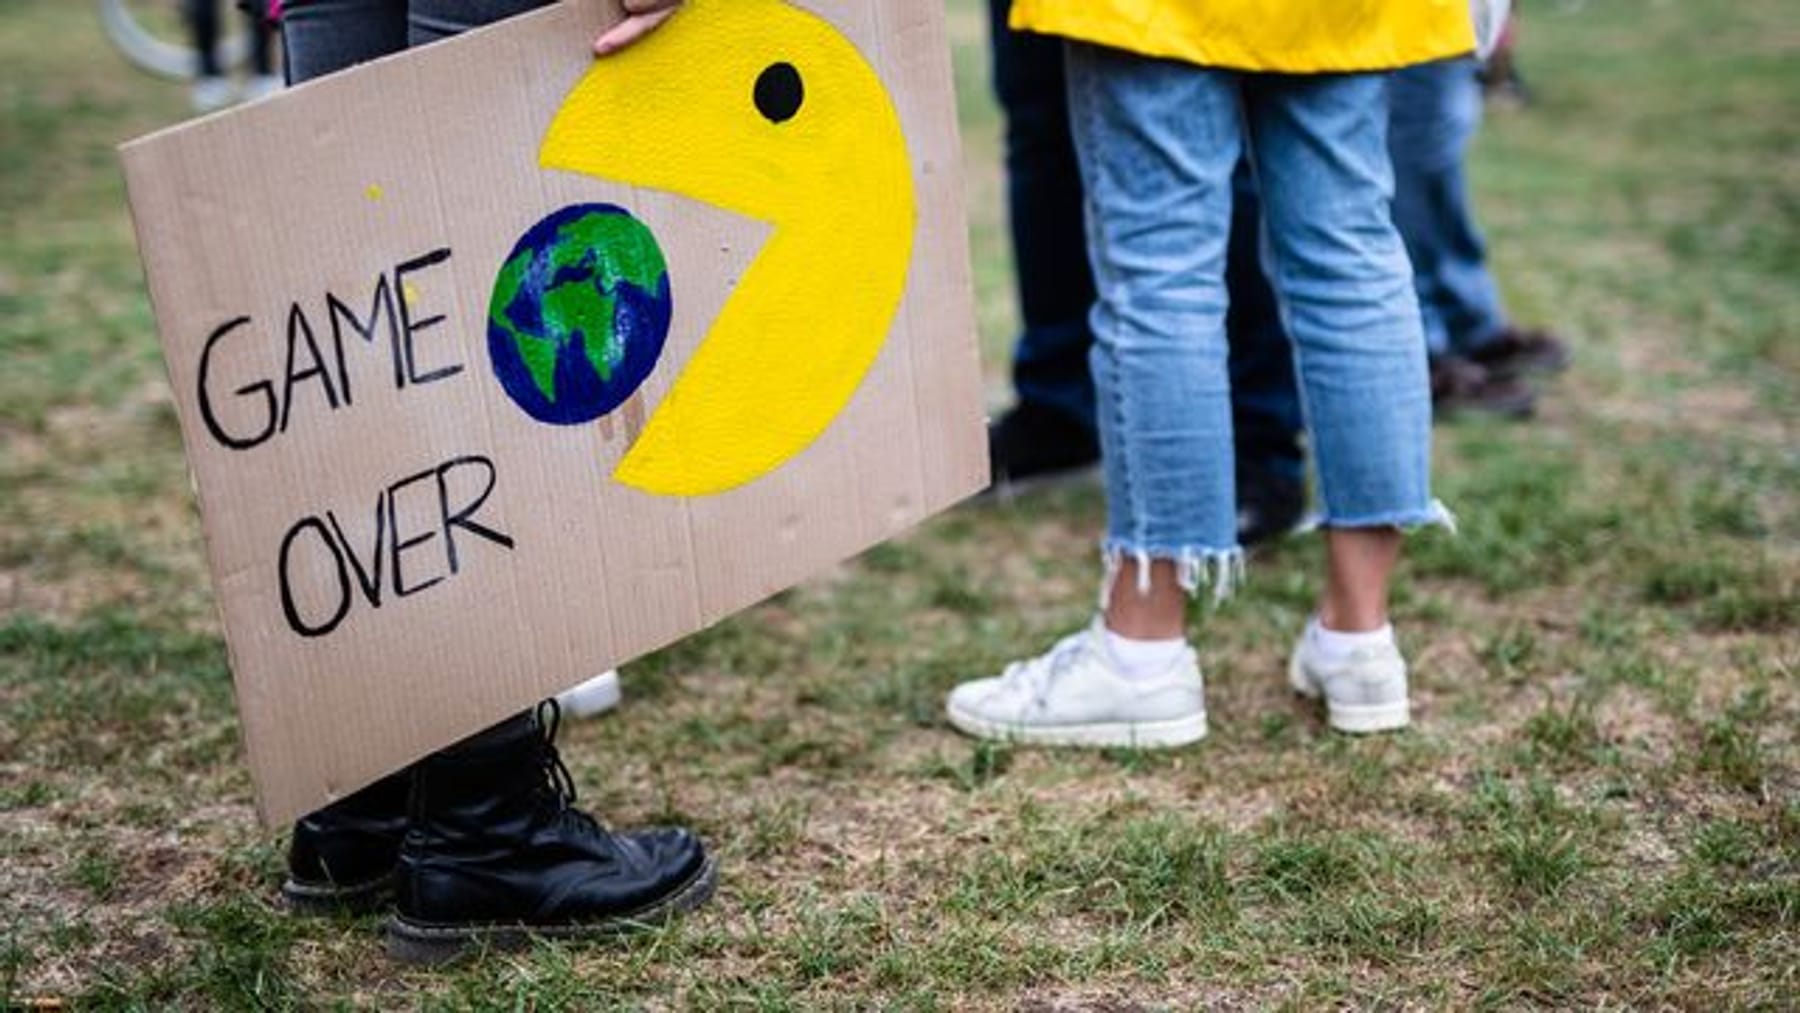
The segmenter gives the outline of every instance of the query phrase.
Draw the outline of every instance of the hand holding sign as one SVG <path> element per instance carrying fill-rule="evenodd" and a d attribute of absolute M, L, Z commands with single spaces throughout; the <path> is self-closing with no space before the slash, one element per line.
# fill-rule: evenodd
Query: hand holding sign
<path fill-rule="evenodd" d="M 608 56 L 635 42 L 670 18 L 681 4 L 683 0 L 624 0 L 623 5 L 627 15 L 621 23 L 603 33 L 595 40 L 594 49 L 597 56 Z"/>

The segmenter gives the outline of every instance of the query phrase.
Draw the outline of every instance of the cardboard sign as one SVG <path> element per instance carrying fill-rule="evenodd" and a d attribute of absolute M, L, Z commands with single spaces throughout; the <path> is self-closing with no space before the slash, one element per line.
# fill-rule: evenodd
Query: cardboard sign
<path fill-rule="evenodd" d="M 266 102 L 160 133 L 123 147 L 131 204 L 199 500 L 262 817 L 289 820 L 575 683 L 698 630 L 908 526 L 980 488 L 987 470 L 950 69 L 940 5 L 906 0 L 696 0 L 638 47 L 596 63 L 588 43 L 620 14 L 614 2 L 575 0 L 305 85 Z"/>

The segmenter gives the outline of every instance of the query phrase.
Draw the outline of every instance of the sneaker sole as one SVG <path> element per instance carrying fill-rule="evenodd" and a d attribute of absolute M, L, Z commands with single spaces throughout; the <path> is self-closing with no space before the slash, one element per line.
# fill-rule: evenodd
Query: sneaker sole
<path fill-rule="evenodd" d="M 396 876 L 391 875 L 362 884 L 345 885 L 308 883 L 289 878 L 281 885 L 281 893 L 290 911 L 297 915 L 309 917 L 332 917 L 342 915 L 363 915 L 382 909 L 390 904 L 395 894 Z"/>
<path fill-rule="evenodd" d="M 1403 700 L 1388 704 L 1354 705 L 1336 703 L 1326 696 L 1316 682 L 1304 672 L 1297 656 L 1289 660 L 1289 681 L 1295 693 L 1309 700 L 1323 700 L 1326 706 L 1328 727 L 1349 734 L 1370 734 L 1402 730 L 1410 725 L 1410 700 Z"/>
<path fill-rule="evenodd" d="M 704 905 L 714 894 L 717 883 L 716 859 L 709 855 L 690 881 L 660 901 L 630 914 L 576 924 L 536 926 L 516 923 L 448 926 L 421 924 L 396 914 L 386 926 L 387 953 L 396 961 L 415 966 L 434 966 L 450 963 L 481 949 L 520 950 L 536 939 L 571 940 L 612 938 L 652 928 Z"/>
<path fill-rule="evenodd" d="M 950 723 L 960 731 L 976 738 L 1042 746 L 1144 748 L 1175 748 L 1199 742 L 1207 736 L 1207 716 L 1205 710 L 1182 718 L 1156 722 L 1113 722 L 1051 726 L 1026 726 L 989 721 L 952 706 L 945 710 Z"/>

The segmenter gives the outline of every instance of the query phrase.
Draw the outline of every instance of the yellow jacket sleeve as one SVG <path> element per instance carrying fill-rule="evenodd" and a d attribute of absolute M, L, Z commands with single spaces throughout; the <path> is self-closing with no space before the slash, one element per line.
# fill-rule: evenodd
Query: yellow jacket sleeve
<path fill-rule="evenodd" d="M 1014 0 L 1010 23 L 1017 29 L 1061 36 L 1146 55 L 1235 70 L 1290 73 L 1311 73 L 1386 70 L 1468 53 L 1476 47 L 1469 0 Z"/>

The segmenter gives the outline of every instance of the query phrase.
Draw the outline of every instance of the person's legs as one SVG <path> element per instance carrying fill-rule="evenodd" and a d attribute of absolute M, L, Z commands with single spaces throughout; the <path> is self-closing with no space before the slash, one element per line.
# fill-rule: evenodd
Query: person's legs
<path fill-rule="evenodd" d="M 556 0 L 410 0 L 407 31 L 408 46 L 415 47 L 437 41 L 483 25 L 490 24 L 550 4 Z"/>
<path fill-rule="evenodd" d="M 1466 409 L 1513 417 L 1528 417 L 1535 407 L 1536 394 L 1517 373 L 1560 370 L 1568 362 L 1567 346 L 1550 334 L 1513 328 L 1506 317 L 1497 286 L 1489 270 L 1485 243 L 1475 220 L 1465 169 L 1466 154 L 1482 119 L 1482 98 L 1478 64 L 1470 57 L 1409 67 L 1392 75 L 1389 147 L 1397 183 L 1393 217 L 1411 257 L 1431 359 L 1434 400 L 1445 413 Z"/>
<path fill-rule="evenodd" d="M 1304 424 L 1294 372 L 1292 347 L 1281 322 L 1277 299 L 1265 273 L 1260 255 L 1261 205 L 1247 161 L 1234 176 L 1234 200 L 1226 267 L 1226 287 L 1230 297 L 1226 325 L 1229 343 L 1232 402 L 1239 473 L 1255 466 L 1296 482 L 1303 478 L 1304 458 L 1300 440 Z"/>
<path fill-rule="evenodd" d="M 1397 527 L 1373 527 L 1369 528 L 1337 528 L 1328 530 L 1326 539 L 1327 585 L 1321 596 L 1318 615 L 1319 622 L 1328 630 L 1353 633 L 1377 630 L 1388 625 L 1388 588 L 1400 558 L 1402 535 Z"/>
<path fill-rule="evenodd" d="M 273 30 L 265 11 L 247 7 L 242 12 L 250 45 L 250 72 L 257 77 L 267 77 L 273 74 Z"/>
<path fill-rule="evenodd" d="M 995 92 L 1004 118 L 1009 212 L 1023 330 L 1014 347 L 1012 375 L 1019 402 L 989 430 L 996 482 L 1031 478 L 1086 465 L 1099 453 L 1089 352 L 1093 339 L 1087 315 L 1095 297 L 1083 223 L 1083 191 L 1069 124 L 1062 41 L 1007 28 L 1007 0 L 989 0 Z M 1249 545 L 1291 528 L 1304 510 L 1303 456 L 1299 438 L 1301 423 L 1290 353 L 1256 249 L 1259 214 L 1253 185 L 1241 185 L 1234 214 L 1227 263 L 1227 288 L 1232 295 L 1228 325 L 1233 406 L 1237 429 L 1240 536 Z"/>
<path fill-rule="evenodd" d="M 239 6 L 250 43 L 250 75 L 244 86 L 244 95 L 247 100 L 255 101 L 278 93 L 284 86 L 284 79 L 274 72 L 274 39 L 277 29 L 270 17 L 266 0 L 240 0 Z"/>
<path fill-rule="evenodd" d="M 466 30 L 529 11 L 555 0 L 290 0 L 284 6 L 283 27 L 290 84 L 298 83 L 412 47 L 438 41 Z"/>
<path fill-rule="evenodd" d="M 189 33 L 190 40 L 197 54 L 194 82 L 191 91 L 191 102 L 196 111 L 204 113 L 223 108 L 235 100 L 236 91 L 219 60 L 220 27 L 216 0 L 185 0 L 182 11 Z"/>
<path fill-rule="evenodd" d="M 1069 49 L 1071 115 L 1088 195 L 1088 246 L 1099 295 L 1091 317 L 1096 343 L 1092 354 L 1108 501 L 1108 528 L 1104 551 L 1118 571 L 1108 594 L 1108 619 L 1135 625 L 1142 612 L 1160 617 L 1148 635 L 1181 636 L 1179 603 L 1209 569 L 1228 584 L 1241 552 L 1237 547 L 1232 412 L 1225 327 L 1228 299 L 1224 278 L 1232 203 L 1231 176 L 1242 148 L 1235 76 L 1088 46 Z M 1153 558 L 1173 565 L 1148 566 Z"/>
<path fill-rule="evenodd" d="M 1260 253 L 1261 207 L 1248 161 L 1241 161 L 1234 178 L 1234 198 L 1226 267 L 1226 286 L 1229 297 L 1227 324 L 1235 448 L 1239 538 L 1248 547 L 1290 531 L 1304 515 L 1306 500 L 1302 441 L 1303 421 L 1294 373 L 1292 346 L 1281 324 L 1277 301 L 1264 272 Z"/>
<path fill-rule="evenodd" d="M 294 824 L 288 855 L 289 873 L 281 891 L 295 911 L 315 913 L 376 907 L 390 901 L 401 842 L 407 828 L 407 802 L 412 774 L 407 768 L 328 806 L 303 817 Z M 296 84 L 404 49 L 405 0 L 293 0 L 287 6 L 283 23 L 287 81 Z"/>
<path fill-rule="evenodd" d="M 407 0 L 290 0 L 284 7 L 283 24 L 285 67 L 288 83 L 298 84 L 403 50 L 406 46 Z"/>
<path fill-rule="evenodd" d="M 1430 398 L 1425 349 L 1409 263 L 1389 210 L 1394 178 L 1386 150 L 1386 80 L 1381 75 L 1323 75 L 1308 77 L 1260 77 L 1245 88 L 1250 145 L 1264 201 L 1270 267 L 1296 353 L 1327 531 L 1329 576 L 1320 604 L 1321 639 L 1337 648 L 1334 636 L 1374 634 L 1382 643 L 1359 642 L 1328 664 L 1304 648 L 1295 658 L 1308 686 L 1325 692 L 1334 726 L 1356 732 L 1399 727 L 1407 722 L 1405 671 L 1387 626 L 1387 586 L 1399 552 L 1399 529 L 1449 520 L 1430 494 Z"/>
<path fill-rule="evenodd" d="M 185 0 L 184 13 L 189 28 L 190 38 L 197 55 L 196 75 L 201 78 L 211 78 L 222 77 L 223 71 L 218 61 L 219 27 L 216 2 L 212 0 Z"/>
<path fill-rule="evenodd" d="M 1206 734 L 1203 689 L 1196 659 L 1184 638 L 1185 599 L 1211 574 L 1221 594 L 1236 577 L 1241 559 L 1236 533 L 1224 275 L 1231 207 L 1231 178 L 1241 148 L 1236 75 L 1074 44 L 1068 50 L 1070 113 L 1087 196 L 1087 242 L 1099 295 L 1090 317 L 1096 341 L 1091 355 L 1108 506 L 1102 618 L 1089 631 L 1066 638 L 1045 655 L 1014 665 L 1002 677 L 964 683 L 950 695 L 950 721 L 971 734 L 1051 744 L 1170 746 L 1193 742 Z"/>
<path fill-rule="evenodd" d="M 1487 267 L 1485 243 L 1473 216 L 1464 166 L 1466 152 L 1480 124 L 1482 107 L 1477 62 L 1470 57 L 1413 66 L 1397 72 L 1391 78 L 1391 121 L 1388 146 L 1395 177 L 1393 217 L 1414 266 L 1416 287 L 1431 355 L 1468 354 L 1493 340 L 1507 324 L 1498 289 Z"/>
<path fill-rule="evenodd" d="M 1006 24 L 1007 0 L 989 0 L 994 89 L 1004 120 L 1008 207 L 1022 331 L 1013 349 L 1012 374 L 1019 405 L 997 422 L 990 438 L 997 480 L 1027 478 L 1091 464 L 1097 454 L 1093 385 L 1087 361 L 1092 341 L 1087 316 L 1094 294 L 1082 222 L 1082 187 L 1069 128 L 1062 42 L 1052 37 L 1011 31 Z"/>
<path fill-rule="evenodd" d="M 527 930 L 565 937 L 614 934 L 702 904 L 712 893 L 717 871 L 697 836 L 679 827 L 613 833 L 573 807 L 574 787 L 554 745 L 561 710 L 553 701 L 507 719 L 296 823 L 284 893 L 301 910 L 368 905 L 394 891 L 396 915 L 388 924 L 389 951 L 404 961 L 430 963 L 454 957 L 470 945 L 510 945 L 525 941 Z M 289 73 L 294 84 L 444 36 L 550 2 L 539 0 L 288 0 L 284 21 Z"/>
<path fill-rule="evenodd" d="M 396 871 L 395 914 L 386 927 L 390 954 L 407 963 L 433 964 L 454 958 L 473 946 L 511 947 L 526 943 L 531 932 L 554 938 L 605 938 L 654 924 L 704 904 L 716 887 L 716 865 L 696 835 L 678 826 L 613 832 L 576 807 L 574 783 L 555 746 L 561 710 L 550 700 L 533 712 L 517 715 L 413 765 L 412 813 Z"/>
<path fill-rule="evenodd" d="M 1386 157 L 1382 75 L 1322 75 L 1314 77 L 1266 77 L 1246 90 L 1251 147 L 1262 191 L 1271 267 L 1289 331 L 1295 343 L 1305 407 L 1315 453 L 1326 526 L 1336 532 L 1391 528 L 1439 522 L 1443 513 L 1430 496 L 1430 408 L 1424 342 L 1406 254 L 1387 211 L 1394 180 Z"/>

